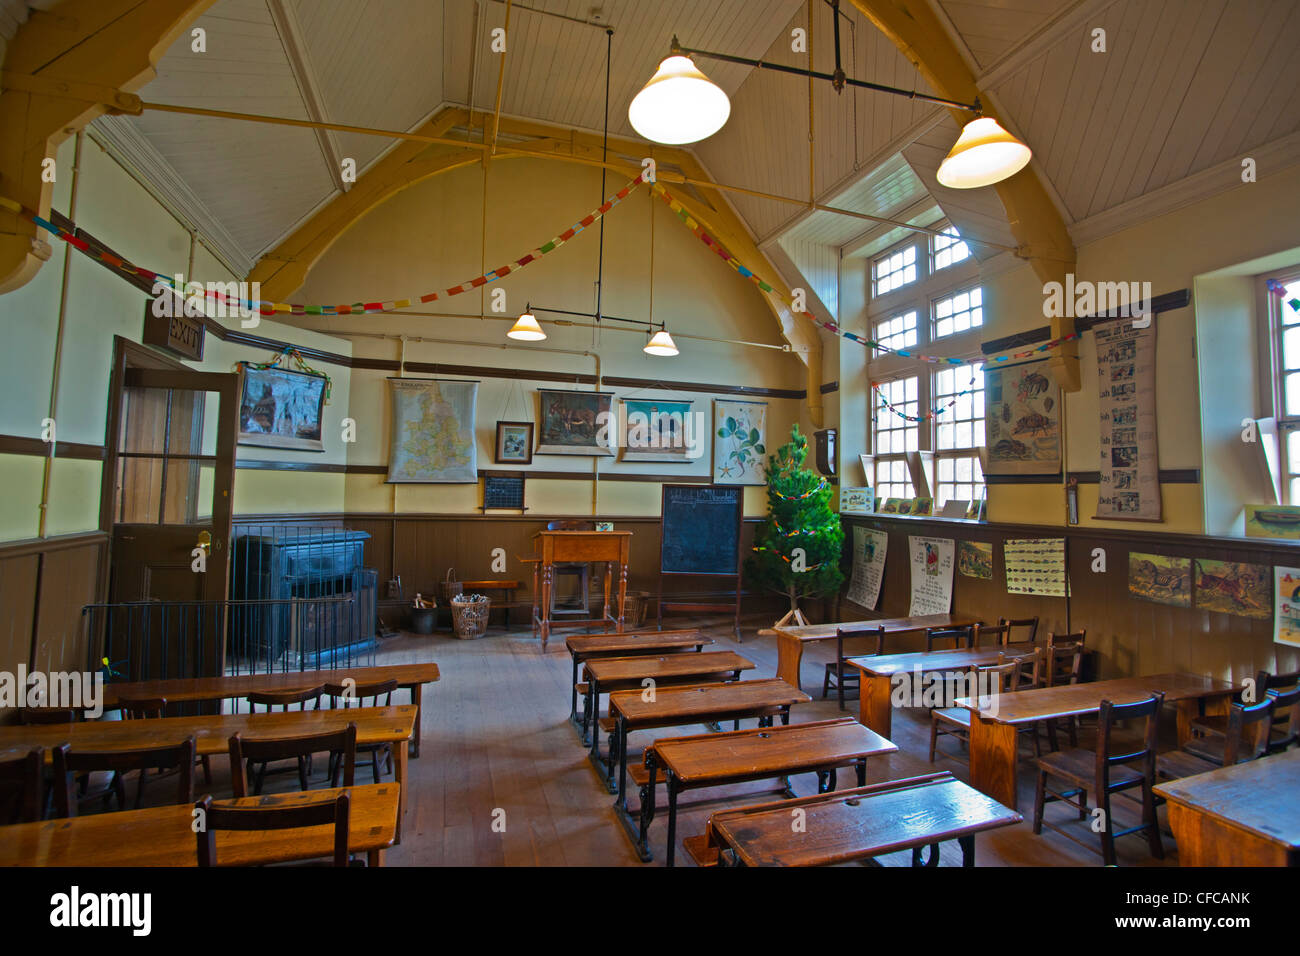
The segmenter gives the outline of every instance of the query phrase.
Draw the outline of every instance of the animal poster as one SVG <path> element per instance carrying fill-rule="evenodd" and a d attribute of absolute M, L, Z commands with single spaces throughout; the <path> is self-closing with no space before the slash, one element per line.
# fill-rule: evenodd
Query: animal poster
<path fill-rule="evenodd" d="M 323 376 L 276 368 L 260 369 L 240 364 L 240 396 L 238 444 L 309 451 L 323 451 L 321 420 L 328 379 Z"/>
<path fill-rule="evenodd" d="M 1148 319 L 1147 327 L 1139 327 L 1131 320 L 1110 322 L 1095 328 L 1100 399 L 1100 482 L 1096 518 L 1157 521 L 1161 519 L 1161 498 L 1156 431 L 1155 389 L 1155 324 Z"/>
<path fill-rule="evenodd" d="M 1300 647 L 1300 569 L 1281 567 L 1273 567 L 1275 590 L 1274 631 L 1274 642 Z"/>
<path fill-rule="evenodd" d="M 1255 505 L 1247 504 L 1245 508 L 1245 528 L 1247 537 L 1261 537 L 1291 539 L 1300 539 L 1300 506 L 1274 505 Z"/>
<path fill-rule="evenodd" d="M 909 536 L 911 567 L 911 601 L 908 615 L 912 616 L 949 613 L 951 606 L 954 562 L 954 540 Z"/>
<path fill-rule="evenodd" d="M 964 576 L 979 579 L 991 580 L 993 567 L 993 543 L 970 541 L 962 541 L 958 543 L 957 560 L 958 572 Z"/>
<path fill-rule="evenodd" d="M 475 422 L 478 381 L 389 378 L 392 409 L 388 481 L 396 483 L 473 483 L 478 481 Z"/>
<path fill-rule="evenodd" d="M 713 477 L 716 484 L 743 485 L 765 485 L 764 468 L 767 454 L 765 444 L 767 403 L 726 400 L 715 400 Z"/>
<path fill-rule="evenodd" d="M 613 426 L 611 419 L 612 393 L 538 389 L 540 412 L 538 423 L 538 454 L 559 454 L 593 456 L 614 456 L 612 436 Z"/>
<path fill-rule="evenodd" d="M 852 571 L 846 595 L 851 602 L 868 609 L 875 609 L 883 578 L 888 540 L 887 532 L 854 526 Z"/>
<path fill-rule="evenodd" d="M 898 514 L 902 498 L 892 497 L 887 499 L 881 509 L 881 514 Z"/>
<path fill-rule="evenodd" d="M 1128 584 L 1129 592 L 1140 599 L 1173 606 L 1191 607 L 1191 559 L 1144 553 L 1130 552 L 1129 557 Z"/>
<path fill-rule="evenodd" d="M 1068 596 L 1065 565 L 1065 542 L 1063 538 L 1047 539 L 1010 539 L 1005 541 L 1003 547 L 1003 560 L 1006 579 L 1006 592 L 1013 593 L 1060 597 Z"/>
<path fill-rule="evenodd" d="M 985 370 L 986 399 L 985 424 L 988 459 L 986 473 L 996 475 L 1056 474 L 1061 471 L 1060 389 L 1048 374 L 1046 359 L 1006 368 Z"/>
<path fill-rule="evenodd" d="M 1269 594 L 1271 573 L 1269 566 L 1207 559 L 1195 559 L 1195 604 L 1199 609 L 1221 612 L 1249 618 L 1267 620 L 1270 616 L 1272 602 Z"/>

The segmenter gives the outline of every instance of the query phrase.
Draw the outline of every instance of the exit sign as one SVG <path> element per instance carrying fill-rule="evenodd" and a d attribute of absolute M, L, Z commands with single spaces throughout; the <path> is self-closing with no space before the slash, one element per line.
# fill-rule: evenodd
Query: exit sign
<path fill-rule="evenodd" d="M 145 344 L 157 346 L 181 357 L 198 361 L 202 360 L 206 330 L 202 319 L 183 315 L 156 315 L 152 299 L 146 304 L 142 339 Z"/>

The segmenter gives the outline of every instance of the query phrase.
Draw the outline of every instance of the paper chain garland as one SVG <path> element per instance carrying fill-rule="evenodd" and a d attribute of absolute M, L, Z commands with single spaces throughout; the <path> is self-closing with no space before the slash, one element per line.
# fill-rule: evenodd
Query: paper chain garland
<path fill-rule="evenodd" d="M 1287 294 L 1287 288 L 1282 282 L 1276 279 L 1267 279 L 1266 286 L 1269 292 L 1280 299 L 1284 299 Z M 1295 311 L 1300 312 L 1300 298 L 1293 297 L 1286 303 Z"/>
<path fill-rule="evenodd" d="M 643 172 L 598 207 L 559 235 L 512 263 L 487 272 L 464 283 L 441 291 L 405 298 L 372 302 L 358 302 L 347 305 L 309 305 L 240 299 L 226 296 L 218 290 L 205 290 L 205 296 L 226 304 L 268 316 L 278 313 L 300 315 L 338 315 L 388 312 L 460 294 L 478 288 L 515 272 L 562 245 L 600 219 L 646 180 Z M 68 229 L 63 229 L 44 219 L 31 210 L 13 201 L 0 197 L 0 204 L 25 217 L 30 221 L 73 246 L 83 253 L 118 270 L 142 277 L 151 282 L 160 282 L 179 293 L 184 293 L 185 289 L 177 289 L 173 278 L 136 265 L 115 255 L 91 247 L 89 243 L 75 235 L 75 223 Z"/>
<path fill-rule="evenodd" d="M 815 571 L 823 567 L 823 563 L 805 567 L 805 572 L 810 572 Z M 764 546 L 755 546 L 750 550 L 757 552 L 764 552 L 772 550 Z M 787 563 L 792 563 L 789 557 L 778 552 L 774 552 Z"/>
<path fill-rule="evenodd" d="M 803 500 L 817 493 L 827 487 L 827 483 L 825 479 L 821 479 L 816 487 L 803 494 L 791 496 L 784 495 L 774 489 L 770 489 L 770 492 L 773 496 L 782 500 Z"/>
<path fill-rule="evenodd" d="M 881 393 L 879 384 L 872 383 L 872 387 L 881 403 L 881 407 L 888 410 L 897 416 L 909 422 L 918 423 L 937 417 L 945 411 L 954 406 L 960 397 L 979 391 L 972 380 L 970 387 L 953 395 L 945 405 L 932 409 L 923 415 L 911 415 L 900 410 Z"/>
<path fill-rule="evenodd" d="M 286 346 L 274 359 L 265 363 L 256 363 L 246 360 L 242 360 L 235 363 L 235 368 L 245 367 L 263 371 L 273 368 L 279 368 L 281 361 L 287 357 L 294 361 L 303 372 L 324 379 L 324 403 L 328 404 L 330 400 L 332 381 L 328 374 L 309 365 L 303 358 L 300 352 L 292 346 Z"/>
<path fill-rule="evenodd" d="M 815 324 L 835 334 L 881 352 L 912 358 L 929 363 L 959 366 L 983 363 L 1001 363 L 1023 358 L 1054 349 L 1069 341 L 1081 338 L 1081 334 L 1076 332 L 1044 343 L 1032 349 L 991 358 L 961 359 L 926 355 L 908 350 L 892 348 L 872 339 L 845 330 L 832 320 L 821 320 L 811 313 L 794 309 L 793 298 L 781 293 L 748 268 L 715 237 L 708 233 L 690 214 L 661 184 L 652 183 L 652 191 L 662 199 L 699 239 L 715 251 L 726 263 L 743 277 L 753 282 L 763 291 L 781 299 L 795 312 L 807 318 Z"/>

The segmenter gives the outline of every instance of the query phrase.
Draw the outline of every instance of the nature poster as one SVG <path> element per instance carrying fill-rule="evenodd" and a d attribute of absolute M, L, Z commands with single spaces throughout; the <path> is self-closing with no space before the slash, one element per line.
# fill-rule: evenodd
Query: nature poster
<path fill-rule="evenodd" d="M 1191 607 L 1191 559 L 1135 552 L 1129 552 L 1128 592 L 1141 599 L 1172 606 Z"/>
<path fill-rule="evenodd" d="M 980 579 L 991 579 L 993 567 L 993 544 L 988 542 L 960 541 L 958 545 L 957 561 L 959 573 L 963 576 Z"/>
<path fill-rule="evenodd" d="M 716 484 L 745 485 L 765 485 L 764 470 L 767 454 L 765 446 L 767 404 L 719 399 L 715 401 L 713 477 Z"/>
<path fill-rule="evenodd" d="M 1272 617 L 1272 603 L 1270 591 L 1270 566 L 1204 559 L 1195 559 L 1195 603 L 1198 608 L 1232 614 L 1249 618 L 1267 620 Z"/>

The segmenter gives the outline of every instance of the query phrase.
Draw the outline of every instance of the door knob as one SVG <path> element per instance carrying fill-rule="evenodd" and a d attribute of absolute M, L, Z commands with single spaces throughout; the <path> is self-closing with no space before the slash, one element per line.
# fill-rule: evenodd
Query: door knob
<path fill-rule="evenodd" d="M 196 547 L 204 550 L 205 553 L 210 553 L 212 546 L 212 537 L 210 532 L 206 530 L 199 531 Z"/>

